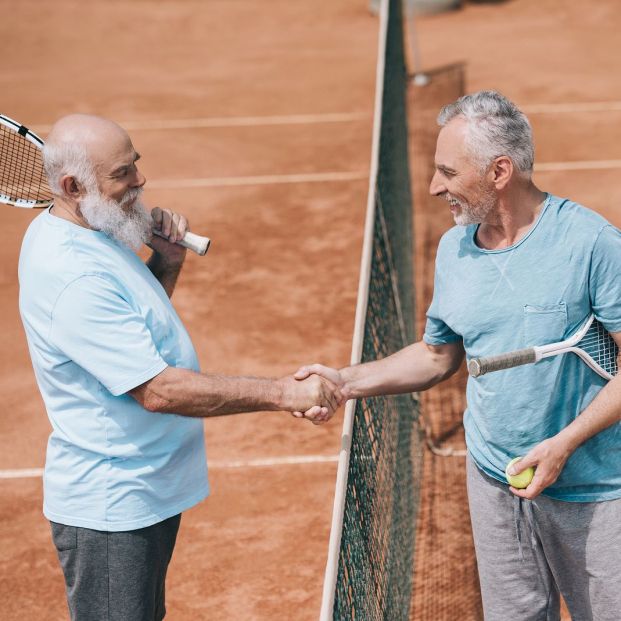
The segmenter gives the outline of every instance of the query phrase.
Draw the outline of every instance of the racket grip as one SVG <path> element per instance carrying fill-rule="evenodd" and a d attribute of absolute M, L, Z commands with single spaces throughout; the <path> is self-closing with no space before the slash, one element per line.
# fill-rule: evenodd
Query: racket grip
<path fill-rule="evenodd" d="M 475 378 L 490 372 L 511 368 L 536 362 L 536 353 L 534 348 L 527 348 L 511 352 L 494 356 L 470 359 L 468 363 L 468 371 L 470 375 Z"/>
<path fill-rule="evenodd" d="M 175 243 L 191 250 L 201 256 L 205 255 L 210 246 L 211 240 L 207 237 L 201 236 L 188 231 L 185 234 L 182 240 Z M 166 236 L 159 231 L 154 230 L 153 233 L 161 237 L 166 239 Z"/>

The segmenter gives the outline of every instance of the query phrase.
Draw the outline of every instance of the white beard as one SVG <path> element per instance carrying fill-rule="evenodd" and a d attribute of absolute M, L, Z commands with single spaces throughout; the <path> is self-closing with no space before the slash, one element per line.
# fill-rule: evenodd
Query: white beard
<path fill-rule="evenodd" d="M 102 232 L 122 244 L 136 251 L 151 239 L 153 222 L 150 214 L 138 199 L 142 192 L 142 187 L 127 192 L 120 201 L 104 197 L 97 189 L 90 191 L 80 203 L 80 212 L 88 224 L 94 229 Z M 129 207 L 127 206 L 135 200 L 134 204 Z"/>

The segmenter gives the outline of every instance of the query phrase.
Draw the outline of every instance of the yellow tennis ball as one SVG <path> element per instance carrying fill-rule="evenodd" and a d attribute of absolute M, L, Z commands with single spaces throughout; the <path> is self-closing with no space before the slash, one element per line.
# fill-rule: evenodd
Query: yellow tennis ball
<path fill-rule="evenodd" d="M 515 488 L 520 489 L 526 488 L 532 480 L 534 475 L 534 468 L 530 467 L 516 475 L 510 475 L 508 472 L 509 468 L 515 463 L 519 461 L 523 457 L 516 457 L 507 464 L 505 471 L 506 478 L 509 484 Z"/>

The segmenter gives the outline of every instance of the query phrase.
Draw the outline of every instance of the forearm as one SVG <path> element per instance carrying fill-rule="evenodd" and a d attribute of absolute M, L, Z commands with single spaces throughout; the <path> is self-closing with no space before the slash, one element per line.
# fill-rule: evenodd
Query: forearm
<path fill-rule="evenodd" d="M 198 373 L 184 369 L 169 367 L 154 379 L 131 391 L 132 395 L 149 411 L 199 417 L 209 417 L 250 411 L 287 409 L 287 395 L 282 382 L 278 380 L 261 378 L 224 376 Z"/>
<path fill-rule="evenodd" d="M 573 452 L 576 448 L 598 433 L 615 423 L 621 421 L 621 375 L 616 375 L 601 391 L 588 407 L 569 425 L 560 432 L 556 437 L 566 445 L 569 452 Z"/>
<path fill-rule="evenodd" d="M 459 367 L 463 358 L 463 350 L 460 345 L 448 345 L 440 347 L 431 347 L 421 341 L 413 344 L 384 359 L 341 369 L 344 385 L 342 391 L 346 398 L 356 398 L 389 394 L 396 394 L 423 391 L 452 375 Z"/>
<path fill-rule="evenodd" d="M 160 283 L 167 293 L 168 297 L 172 297 L 176 283 L 184 261 L 178 262 L 173 262 L 167 261 L 165 257 L 156 251 L 154 251 L 147 262 L 147 266 Z"/>

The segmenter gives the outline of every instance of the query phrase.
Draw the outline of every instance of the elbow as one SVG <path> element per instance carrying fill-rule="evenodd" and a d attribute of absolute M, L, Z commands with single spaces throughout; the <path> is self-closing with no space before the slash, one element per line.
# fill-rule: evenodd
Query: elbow
<path fill-rule="evenodd" d="M 143 408 L 149 412 L 156 413 L 165 413 L 168 411 L 167 406 L 169 402 L 157 395 L 149 394 L 141 401 L 139 401 Z"/>
<path fill-rule="evenodd" d="M 171 400 L 165 396 L 166 390 L 161 390 L 162 386 L 154 387 L 153 380 L 141 385 L 130 391 L 129 393 L 146 411 L 154 413 L 166 413 L 171 412 Z"/>

